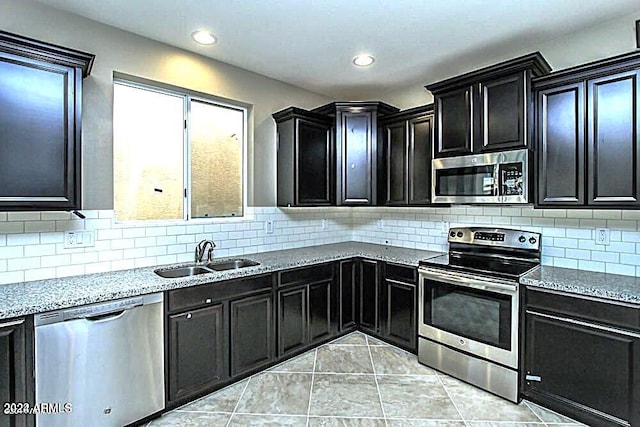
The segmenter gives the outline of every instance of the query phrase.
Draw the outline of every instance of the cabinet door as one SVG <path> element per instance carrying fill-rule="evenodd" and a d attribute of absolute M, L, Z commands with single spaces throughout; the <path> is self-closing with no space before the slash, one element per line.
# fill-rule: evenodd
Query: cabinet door
<path fill-rule="evenodd" d="M 361 327 L 377 333 L 378 323 L 378 303 L 379 281 L 378 266 L 377 262 L 373 261 L 362 260 L 360 264 L 360 317 L 359 322 Z"/>
<path fill-rule="evenodd" d="M 323 125 L 302 119 L 297 119 L 296 139 L 296 157 L 297 197 L 296 204 L 301 205 L 330 205 L 333 199 L 331 195 L 332 183 L 332 175 L 331 160 L 332 156 L 331 143 L 331 127 Z"/>
<path fill-rule="evenodd" d="M 331 334 L 331 300 L 332 280 L 320 283 L 310 284 L 308 290 L 309 335 L 309 342 L 313 342 L 328 338 Z"/>
<path fill-rule="evenodd" d="M 528 397 L 548 407 L 568 414 L 590 425 L 638 425 L 640 421 L 640 406 L 637 401 L 640 394 L 640 335 L 618 332 L 614 329 L 528 311 L 526 318 L 526 375 L 539 377 L 539 381 L 528 380 L 525 390 Z"/>
<path fill-rule="evenodd" d="M 374 113 L 370 111 L 358 112 L 345 111 L 339 113 L 341 160 L 341 204 L 369 205 L 374 203 L 372 189 L 376 188 L 375 177 L 372 171 L 373 164 L 372 162 L 375 157 L 373 142 L 375 138 L 374 129 L 376 125 Z"/>
<path fill-rule="evenodd" d="M 526 115 L 525 77 L 526 71 L 517 74 L 483 82 L 479 86 L 479 100 L 480 122 L 478 126 L 480 144 L 473 149 L 477 152 L 502 150 L 526 147 L 527 142 Z"/>
<path fill-rule="evenodd" d="M 31 341 L 32 339 L 27 327 L 32 327 L 23 319 L 0 322 L 0 403 L 14 403 L 27 402 L 33 404 L 34 400 L 33 393 L 33 378 L 32 374 L 33 356 Z M 32 426 L 35 421 L 32 416 L 20 415 L 6 415 L 3 411 L 0 415 L 0 427 L 15 427 Z"/>
<path fill-rule="evenodd" d="M 433 143 L 433 115 L 413 119 L 408 122 L 409 155 L 408 170 L 408 203 L 411 205 L 422 205 L 430 203 L 431 191 L 431 166 Z"/>
<path fill-rule="evenodd" d="M 385 316 L 383 336 L 396 343 L 400 346 L 412 352 L 417 352 L 416 335 L 417 337 L 416 309 L 417 297 L 415 284 L 404 283 L 395 280 L 385 279 Z"/>
<path fill-rule="evenodd" d="M 170 316 L 168 324 L 169 332 L 169 383 L 168 400 L 172 401 L 185 398 L 210 389 L 217 383 L 228 378 L 227 357 L 228 340 L 225 332 L 223 303 Z"/>
<path fill-rule="evenodd" d="M 25 58 L 5 53 L 0 53 L 0 144 L 0 205 L 10 208 L 75 209 L 80 206 L 80 133 L 81 73 L 79 69 Z"/>
<path fill-rule="evenodd" d="M 473 88 L 470 87 L 441 94 L 435 97 L 436 130 L 435 147 L 435 157 L 441 157 L 470 154 L 472 151 L 472 122 L 473 100 Z"/>
<path fill-rule="evenodd" d="M 263 294 L 244 298 L 230 302 L 230 310 L 231 316 L 230 325 L 231 377 L 257 368 L 269 362 L 273 359 L 275 351 L 274 317 L 272 293 Z"/>
<path fill-rule="evenodd" d="M 303 286 L 292 289 L 278 292 L 278 342 L 279 340 L 278 353 L 280 356 L 304 347 L 308 342 L 307 303 L 307 286 Z"/>
<path fill-rule="evenodd" d="M 357 318 L 357 292 L 356 261 L 340 261 L 339 291 L 340 305 L 340 312 L 339 327 L 341 332 L 356 326 Z"/>
<path fill-rule="evenodd" d="M 404 205 L 408 203 L 408 153 L 409 148 L 407 134 L 407 125 L 405 120 L 395 123 L 389 124 L 383 127 L 384 137 L 384 153 L 385 183 L 384 203 L 387 205 Z"/>
<path fill-rule="evenodd" d="M 588 81 L 588 185 L 588 204 L 595 205 L 640 206 L 640 142 L 638 138 L 640 134 L 640 71 L 631 71 Z"/>
<path fill-rule="evenodd" d="M 539 205 L 582 205 L 585 201 L 584 175 L 585 153 L 584 128 L 584 117 L 586 113 L 584 106 L 584 85 L 582 82 L 543 90 L 537 93 L 538 182 L 537 191 L 537 201 Z"/>

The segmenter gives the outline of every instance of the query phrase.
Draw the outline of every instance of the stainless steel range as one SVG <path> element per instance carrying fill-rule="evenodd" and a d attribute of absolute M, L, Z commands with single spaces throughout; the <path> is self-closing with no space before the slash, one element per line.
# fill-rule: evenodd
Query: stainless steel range
<path fill-rule="evenodd" d="M 508 229 L 469 227 L 449 229 L 448 241 L 450 246 L 449 254 L 419 262 L 419 331 L 418 358 L 421 363 L 475 385 L 514 402 L 518 402 L 518 366 L 519 306 L 520 302 L 519 278 L 539 265 L 541 249 L 539 233 Z"/>

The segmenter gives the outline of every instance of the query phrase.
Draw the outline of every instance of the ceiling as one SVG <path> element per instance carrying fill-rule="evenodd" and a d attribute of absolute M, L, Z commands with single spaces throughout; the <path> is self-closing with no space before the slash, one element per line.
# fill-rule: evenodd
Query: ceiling
<path fill-rule="evenodd" d="M 569 33 L 640 11 L 638 0 L 322 0 L 109 0 L 96 1 L 76 0 L 37 0 L 42 3 L 227 63 L 337 99 L 365 99 L 372 93 L 391 92 L 417 83 L 426 84 L 467 71 L 469 54 L 485 51 L 506 58 Z M 219 38 L 216 44 L 206 47 L 195 44 L 189 35 L 197 29 L 207 29 Z M 356 68 L 351 60 L 359 53 L 370 53 L 377 61 L 369 68 Z"/>

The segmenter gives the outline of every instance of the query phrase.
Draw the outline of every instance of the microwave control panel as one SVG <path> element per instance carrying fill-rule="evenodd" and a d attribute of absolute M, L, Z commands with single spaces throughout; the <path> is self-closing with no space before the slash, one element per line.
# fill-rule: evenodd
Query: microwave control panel
<path fill-rule="evenodd" d="M 520 196 L 524 194 L 523 178 L 524 180 L 523 165 L 522 161 L 517 163 L 510 163 L 500 164 L 499 168 L 499 177 L 500 181 L 501 195 L 506 196 Z"/>

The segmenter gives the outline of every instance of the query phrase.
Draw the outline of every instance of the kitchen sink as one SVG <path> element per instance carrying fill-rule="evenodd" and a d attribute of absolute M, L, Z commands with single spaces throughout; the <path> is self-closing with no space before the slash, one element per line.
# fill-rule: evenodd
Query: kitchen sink
<path fill-rule="evenodd" d="M 246 259 L 234 259 L 230 260 L 217 262 L 213 262 L 206 265 L 206 267 L 216 271 L 220 271 L 236 269 L 259 265 L 259 263 L 252 260 Z"/>
<path fill-rule="evenodd" d="M 153 271 L 160 276 L 166 278 L 176 278 L 185 277 L 208 273 L 212 272 L 210 269 L 198 266 L 184 266 L 186 267 L 172 268 L 167 268 L 157 269 Z"/>
<path fill-rule="evenodd" d="M 215 262 L 211 262 L 204 266 L 193 265 L 174 268 L 161 268 L 154 270 L 156 274 L 164 278 L 179 278 L 192 276 L 220 271 L 233 270 L 253 266 L 259 265 L 259 263 L 253 260 L 239 258 L 241 259 L 233 259 L 223 260 Z"/>

